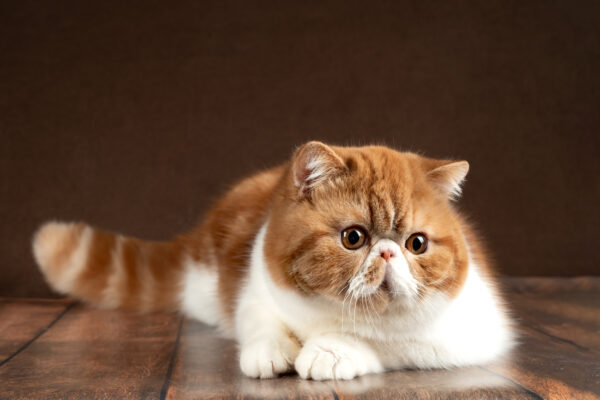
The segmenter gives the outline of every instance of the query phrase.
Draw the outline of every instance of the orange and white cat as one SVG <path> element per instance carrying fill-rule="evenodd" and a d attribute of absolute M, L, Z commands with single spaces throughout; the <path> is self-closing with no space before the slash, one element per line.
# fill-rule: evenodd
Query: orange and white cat
<path fill-rule="evenodd" d="M 250 177 L 235 186 L 218 202 L 198 227 L 167 242 L 150 242 L 105 232 L 80 223 L 49 222 L 38 229 L 33 244 L 35 257 L 52 288 L 100 307 L 147 310 L 181 310 L 187 315 L 218 327 L 238 340 L 240 351 L 240 367 L 250 377 L 270 378 L 295 369 L 303 379 L 349 379 L 364 374 L 402 368 L 439 368 L 484 363 L 507 351 L 513 343 L 511 323 L 494 288 L 481 247 L 471 229 L 452 206 L 470 166 L 464 161 L 442 161 L 380 147 L 331 147 L 319 142 L 309 142 L 298 149 L 289 163 Z"/>

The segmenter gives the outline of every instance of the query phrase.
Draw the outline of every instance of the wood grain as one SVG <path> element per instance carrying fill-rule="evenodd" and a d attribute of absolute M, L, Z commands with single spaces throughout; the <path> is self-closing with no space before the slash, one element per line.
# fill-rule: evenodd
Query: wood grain
<path fill-rule="evenodd" d="M 243 377 L 238 366 L 236 345 L 234 341 L 217 336 L 212 328 L 196 321 L 186 321 L 184 324 L 181 343 L 177 356 L 177 360 L 167 398 L 172 399 L 225 398 L 261 398 L 265 399 L 294 397 L 300 393 L 303 398 L 319 399 L 334 398 L 331 387 L 323 383 L 312 381 L 301 381 L 295 375 L 272 380 L 257 380 Z"/>
<path fill-rule="evenodd" d="M 26 300 L 8 299 L 3 299 L 0 303 L 0 365 L 4 364 L 32 340 L 35 336 L 39 334 L 51 324 L 68 306 L 69 302 L 62 300 L 48 301 L 33 299 Z"/>
<path fill-rule="evenodd" d="M 509 379 L 477 367 L 471 367 L 447 371 L 443 370 L 423 371 L 398 371 L 375 375 L 368 375 L 356 380 L 335 382 L 331 383 L 341 399 L 367 399 L 371 398 L 408 399 L 465 399 L 482 398 L 537 399 L 534 394 Z"/>
<path fill-rule="evenodd" d="M 505 294 L 510 303 L 521 326 L 538 331 L 560 341 L 569 342 L 575 347 L 581 350 L 600 351 L 600 278 L 527 278 L 506 280 Z"/>
<path fill-rule="evenodd" d="M 544 398 L 555 399 L 595 399 L 600 397 L 600 278 L 579 277 L 577 278 L 532 278 L 512 279 L 505 282 L 505 294 L 511 305 L 520 327 L 521 337 L 521 344 L 513 353 L 511 357 L 507 357 L 488 367 L 490 371 L 495 371 L 515 381 Z"/>
<path fill-rule="evenodd" d="M 365 376 L 351 381 L 325 382 L 303 381 L 293 374 L 274 380 L 253 380 L 242 376 L 239 370 L 235 342 L 222 337 L 213 329 L 201 323 L 167 314 L 142 315 L 130 312 L 93 310 L 79 304 L 69 310 L 69 301 L 32 301 L 0 298 L 0 355 L 5 362 L 0 367 L 0 399 L 71 398 L 157 398 L 180 399 L 205 398 L 260 398 L 363 399 L 370 398 L 393 399 L 461 399 L 482 398 L 517 399 L 600 399 L 600 278 L 585 277 L 572 279 L 542 278 L 507 279 L 503 283 L 503 289 L 518 324 L 520 344 L 511 355 L 489 365 L 451 370 L 417 371 L 400 371 Z"/>
<path fill-rule="evenodd" d="M 178 317 L 171 315 L 162 314 L 144 315 L 122 312 L 94 310 L 81 306 L 77 306 L 20 354 L 0 368 L 1 396 L 5 398 L 43 398 L 47 399 L 70 398 L 156 398 L 163 385 L 176 337 Z"/>

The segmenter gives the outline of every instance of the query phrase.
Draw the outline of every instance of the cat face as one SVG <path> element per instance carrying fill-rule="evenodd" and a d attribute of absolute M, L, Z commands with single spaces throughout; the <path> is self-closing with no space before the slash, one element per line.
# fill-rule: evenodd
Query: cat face
<path fill-rule="evenodd" d="M 452 162 L 427 159 L 411 153 L 402 153 L 383 147 L 368 147 L 356 148 L 330 147 L 318 142 L 310 142 L 299 149 L 291 161 L 288 172 L 275 197 L 265 240 L 265 257 L 271 277 L 279 285 L 309 296 L 322 296 L 342 303 L 349 299 L 360 307 L 371 308 L 381 312 L 394 303 L 408 304 L 439 290 L 453 297 L 464 283 L 468 262 L 468 255 L 460 221 L 449 200 L 460 192 L 460 185 L 469 168 L 465 161 Z"/>

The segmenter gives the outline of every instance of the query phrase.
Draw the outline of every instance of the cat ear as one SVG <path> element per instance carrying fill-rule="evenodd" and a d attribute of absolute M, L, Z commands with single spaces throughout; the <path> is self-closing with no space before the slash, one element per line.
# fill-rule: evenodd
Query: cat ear
<path fill-rule="evenodd" d="M 312 189 L 320 183 L 335 176 L 344 171 L 346 167 L 343 161 L 335 152 L 332 148 L 318 141 L 312 141 L 305 144 L 298 149 L 293 157 L 292 168 L 292 174 L 295 185 L 301 194 L 308 195 Z"/>
<path fill-rule="evenodd" d="M 427 178 L 437 189 L 441 191 L 451 199 L 455 199 L 459 197 L 462 191 L 462 185 L 469 170 L 469 163 L 466 161 L 436 161 L 434 167 L 427 172 Z"/>

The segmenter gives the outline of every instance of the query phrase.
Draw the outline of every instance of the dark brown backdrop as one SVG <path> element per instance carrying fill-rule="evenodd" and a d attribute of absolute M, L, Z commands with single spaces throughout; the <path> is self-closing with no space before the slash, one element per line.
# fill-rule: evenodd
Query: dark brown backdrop
<path fill-rule="evenodd" d="M 569 275 L 598 273 L 599 205 L 600 1 L 362 2 L 242 2 L 193 0 L 178 2 L 53 2 L 1 1 L 0 6 L 0 105 L 1 158 L 0 295 L 45 295 L 49 292 L 34 265 L 28 244 L 35 227 L 45 219 L 86 220 L 101 227 L 153 239 L 166 238 L 190 226 L 228 185 L 243 176 L 286 159 L 299 143 L 313 138 L 337 144 L 383 143 L 402 149 L 418 150 L 433 156 L 469 159 L 472 168 L 461 203 L 483 231 L 503 273 L 518 275 Z"/>

